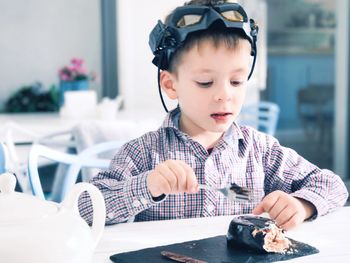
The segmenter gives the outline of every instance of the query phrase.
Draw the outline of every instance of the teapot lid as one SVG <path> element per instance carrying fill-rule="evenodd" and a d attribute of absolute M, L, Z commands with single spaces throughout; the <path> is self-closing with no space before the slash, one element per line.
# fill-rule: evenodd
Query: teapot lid
<path fill-rule="evenodd" d="M 16 180 L 15 176 L 10 173 L 5 173 L 0 175 L 0 224 L 9 224 L 28 223 L 28 221 L 36 221 L 57 213 L 60 207 L 55 203 L 42 200 L 37 197 L 22 193 L 15 192 Z"/>

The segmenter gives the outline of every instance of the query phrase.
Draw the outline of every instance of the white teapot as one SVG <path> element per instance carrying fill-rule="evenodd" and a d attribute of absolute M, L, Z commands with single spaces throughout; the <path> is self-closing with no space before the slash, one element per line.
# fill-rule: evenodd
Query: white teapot
<path fill-rule="evenodd" d="M 9 173 L 0 174 L 0 262 L 9 263 L 21 263 L 25 262 L 46 263 L 52 263 L 91 262 L 93 253 L 96 246 L 101 237 L 104 228 L 105 220 L 105 205 L 103 197 L 99 190 L 95 186 L 85 183 L 77 183 L 66 197 L 62 203 L 58 204 L 54 202 L 45 201 L 33 196 L 14 191 L 16 182 L 15 176 Z M 80 217 L 78 210 L 77 201 L 80 194 L 85 191 L 88 192 L 92 200 L 94 210 L 92 228 Z"/>

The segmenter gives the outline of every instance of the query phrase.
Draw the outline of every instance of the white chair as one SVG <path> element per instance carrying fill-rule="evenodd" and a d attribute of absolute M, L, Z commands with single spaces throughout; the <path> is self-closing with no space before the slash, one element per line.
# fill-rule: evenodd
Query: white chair
<path fill-rule="evenodd" d="M 261 101 L 256 104 L 247 106 L 242 108 L 241 115 L 241 119 L 240 124 L 247 125 L 257 128 L 258 130 L 268 134 L 274 136 L 277 126 L 279 116 L 280 108 L 276 103 L 264 101 Z"/>
<path fill-rule="evenodd" d="M 120 120 L 111 122 L 105 121 L 93 120 L 87 121 L 83 121 L 76 125 L 72 129 L 72 133 L 76 147 L 76 151 L 79 153 L 92 146 L 103 142 L 116 140 L 129 141 L 142 135 L 147 132 L 158 129 L 161 124 L 161 120 L 145 119 L 141 121 L 136 121 L 131 119 L 129 120 Z M 89 169 L 83 168 L 81 172 L 83 177 L 87 180 L 96 174 L 95 169 Z M 115 153 L 107 151 L 99 155 L 99 157 L 107 159 L 111 159 Z"/>
<path fill-rule="evenodd" d="M 28 165 L 28 173 L 31 189 L 33 194 L 45 200 L 45 196 L 42 188 L 38 171 L 38 162 L 40 157 L 68 165 L 67 172 L 57 181 L 61 183 L 54 185 L 51 196 L 48 199 L 58 202 L 62 201 L 66 194 L 76 182 L 80 171 L 82 167 L 87 167 L 104 169 L 109 167 L 111 159 L 103 159 L 95 157 L 100 153 L 114 149 L 117 150 L 126 142 L 123 141 L 111 141 L 94 145 L 77 154 L 72 154 L 58 151 L 43 145 L 36 144 L 32 146 L 29 154 Z M 82 182 L 86 180 L 86 178 L 82 178 Z"/>
<path fill-rule="evenodd" d="M 18 183 L 22 191 L 28 193 L 30 192 L 30 188 L 27 173 L 28 169 L 27 165 L 28 159 L 27 161 L 28 150 L 30 143 L 27 145 L 16 145 L 14 138 L 14 136 L 19 136 L 19 137 L 34 143 L 38 143 L 54 147 L 60 148 L 75 147 L 75 143 L 72 139 L 72 135 L 70 130 L 64 130 L 48 134 L 44 136 L 32 131 L 25 129 L 20 124 L 10 121 L 8 121 L 2 126 L 1 131 L 1 139 L 7 149 L 7 169 L 15 174 L 17 178 Z M 25 155 L 24 159 L 21 155 Z"/>

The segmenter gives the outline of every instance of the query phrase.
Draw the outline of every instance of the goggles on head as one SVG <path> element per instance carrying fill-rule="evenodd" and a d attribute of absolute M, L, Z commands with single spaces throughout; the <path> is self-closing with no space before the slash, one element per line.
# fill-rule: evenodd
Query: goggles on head
<path fill-rule="evenodd" d="M 242 7 L 236 3 L 227 3 L 223 4 L 210 6 L 198 6 L 193 5 L 178 7 L 174 11 L 170 16 L 166 25 L 159 21 L 152 31 L 149 38 L 149 45 L 155 57 L 152 62 L 162 70 L 168 69 L 170 60 L 175 51 L 180 47 L 190 33 L 207 29 L 216 22 L 221 22 L 222 25 L 227 28 L 239 30 L 250 42 L 252 46 L 252 55 L 255 56 L 256 50 L 256 40 L 258 32 L 258 27 L 252 19 L 248 20 L 248 16 Z"/>
<path fill-rule="evenodd" d="M 155 57 L 151 62 L 158 67 L 158 85 L 159 83 L 159 70 L 167 70 L 173 55 L 177 49 L 181 47 L 189 34 L 195 32 L 207 29 L 215 23 L 221 23 L 222 27 L 239 31 L 251 43 L 252 49 L 251 55 L 254 57 L 252 67 L 248 77 L 249 80 L 253 72 L 255 64 L 257 52 L 256 44 L 258 31 L 258 27 L 253 19 L 249 19 L 243 8 L 238 3 L 223 3 L 225 4 L 211 5 L 192 5 L 182 6 L 175 9 L 165 24 L 159 20 L 157 24 L 153 29 L 149 37 L 149 45 Z M 159 91 L 163 105 L 167 112 L 160 90 Z"/>

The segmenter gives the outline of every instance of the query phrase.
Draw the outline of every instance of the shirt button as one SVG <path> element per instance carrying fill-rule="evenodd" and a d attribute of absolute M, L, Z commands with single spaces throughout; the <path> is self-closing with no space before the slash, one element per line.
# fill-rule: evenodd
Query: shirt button
<path fill-rule="evenodd" d="M 145 198 L 141 198 L 140 200 L 143 205 L 147 205 L 148 203 L 148 202 Z"/>
<path fill-rule="evenodd" d="M 114 217 L 114 213 L 111 212 L 107 214 L 107 216 L 109 219 L 113 219 Z"/>
<path fill-rule="evenodd" d="M 208 205 L 207 207 L 207 211 L 210 213 L 216 208 L 212 205 Z"/>
<path fill-rule="evenodd" d="M 141 205 L 140 201 L 136 200 L 132 203 L 133 206 L 137 208 L 138 207 Z"/>

